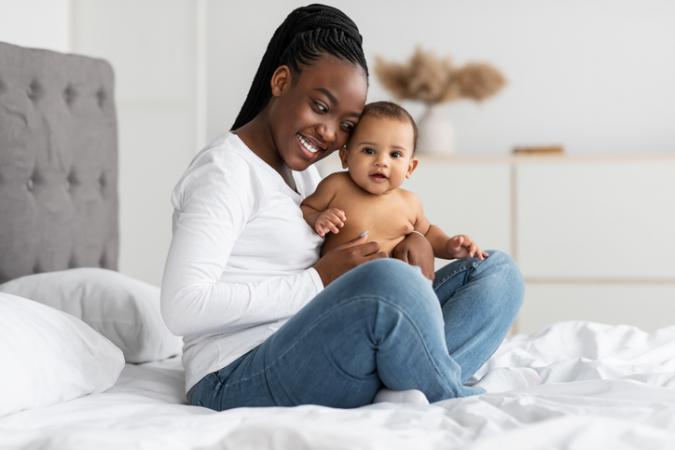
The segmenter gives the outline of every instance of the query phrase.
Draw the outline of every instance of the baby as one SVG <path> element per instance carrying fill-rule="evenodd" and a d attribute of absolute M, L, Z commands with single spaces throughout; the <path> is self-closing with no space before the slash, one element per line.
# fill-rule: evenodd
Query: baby
<path fill-rule="evenodd" d="M 438 227 L 432 225 L 424 214 L 421 202 L 414 194 L 400 187 L 404 180 L 410 177 L 419 163 L 414 157 L 417 137 L 417 129 L 413 119 L 405 109 L 391 102 L 375 102 L 366 105 L 359 121 L 347 145 L 339 151 L 342 167 L 349 170 L 332 174 L 321 181 L 315 192 L 304 200 L 301 205 L 305 220 L 325 241 L 322 248 L 322 254 L 349 241 L 366 230 L 370 240 L 378 242 L 381 250 L 390 256 L 393 249 L 410 233 L 417 232 L 428 239 L 437 258 L 452 259 L 468 256 L 484 259 L 488 255 L 481 250 L 465 235 L 449 237 Z"/>

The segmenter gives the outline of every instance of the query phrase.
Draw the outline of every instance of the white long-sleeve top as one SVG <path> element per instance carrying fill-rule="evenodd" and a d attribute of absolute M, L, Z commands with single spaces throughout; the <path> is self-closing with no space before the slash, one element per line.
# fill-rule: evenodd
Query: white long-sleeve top
<path fill-rule="evenodd" d="M 183 362 L 186 372 L 186 391 L 208 374 L 223 367 L 261 343 L 323 289 L 323 284 L 313 265 L 318 259 L 322 240 L 305 222 L 299 205 L 303 199 L 314 191 L 321 177 L 313 166 L 302 172 L 292 172 L 297 192 L 289 187 L 279 173 L 257 156 L 235 134 L 227 133 L 202 150 L 193 160 L 173 191 L 173 235 L 163 275 L 161 294 L 162 314 L 169 329 L 184 339 Z"/>

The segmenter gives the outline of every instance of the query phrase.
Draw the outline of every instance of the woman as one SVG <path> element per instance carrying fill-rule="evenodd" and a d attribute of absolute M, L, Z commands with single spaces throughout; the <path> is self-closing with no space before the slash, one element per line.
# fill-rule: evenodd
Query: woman
<path fill-rule="evenodd" d="M 395 259 L 385 259 L 377 244 L 362 236 L 318 258 L 321 241 L 305 223 L 299 205 L 314 189 L 320 180 L 312 164 L 344 145 L 366 101 L 368 71 L 357 26 L 338 9 L 317 4 L 294 10 L 274 33 L 241 111 L 230 131 L 196 155 L 174 192 L 173 235 L 162 284 L 162 311 L 167 325 L 175 334 L 184 336 L 184 362 L 189 402 L 218 410 L 244 406 L 284 406 L 314 404 L 347 408 L 370 404 L 379 390 L 421 390 L 431 402 L 482 392 L 463 384 L 493 353 L 505 335 L 521 303 L 522 283 L 518 270 L 505 254 L 493 251 L 488 259 L 467 258 L 451 263 L 436 274 L 433 287 L 418 268 Z M 405 261 L 421 265 L 427 275 L 433 262 L 427 241 L 413 232 L 393 253 Z M 468 241 L 465 254 L 476 253 L 476 245 Z"/>

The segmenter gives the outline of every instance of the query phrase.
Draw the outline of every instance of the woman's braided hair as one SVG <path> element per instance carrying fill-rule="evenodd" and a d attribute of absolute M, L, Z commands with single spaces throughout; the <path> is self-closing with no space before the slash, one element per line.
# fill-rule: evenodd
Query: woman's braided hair
<path fill-rule="evenodd" d="M 245 101 L 232 127 L 233 130 L 239 128 L 253 119 L 267 104 L 271 96 L 270 80 L 275 70 L 282 65 L 287 65 L 294 74 L 300 74 L 301 65 L 306 65 L 320 57 L 322 53 L 328 53 L 338 58 L 357 64 L 362 67 L 368 77 L 368 69 L 362 47 L 362 38 L 355 23 L 339 9 L 321 4 L 313 4 L 308 6 L 298 8 L 291 12 L 277 29 L 270 41 L 257 71 Z"/>

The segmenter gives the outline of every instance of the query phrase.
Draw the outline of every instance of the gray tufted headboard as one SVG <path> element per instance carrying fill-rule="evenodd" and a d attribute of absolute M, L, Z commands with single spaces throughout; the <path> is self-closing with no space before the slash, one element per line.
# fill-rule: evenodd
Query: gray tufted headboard
<path fill-rule="evenodd" d="M 118 217 L 118 178 L 117 129 L 113 87 L 113 70 L 105 60 L 38 49 L 28 49 L 0 42 L 0 282 L 28 274 L 86 266 L 117 269 L 119 232 Z"/>

